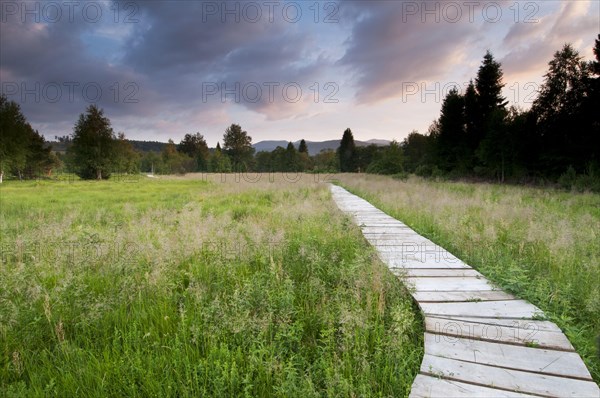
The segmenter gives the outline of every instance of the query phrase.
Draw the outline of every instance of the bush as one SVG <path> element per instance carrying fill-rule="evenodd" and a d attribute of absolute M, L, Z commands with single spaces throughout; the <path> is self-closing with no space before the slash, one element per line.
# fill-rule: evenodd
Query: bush
<path fill-rule="evenodd" d="M 577 177 L 575 169 L 571 166 L 569 166 L 565 172 L 559 177 L 558 182 L 558 183 L 562 188 L 567 189 L 571 189 L 574 185 L 576 181 Z"/>
<path fill-rule="evenodd" d="M 426 165 L 421 165 L 416 168 L 415 173 L 418 176 L 426 178 L 439 178 L 443 177 L 443 173 L 436 165 L 424 164 Z"/>

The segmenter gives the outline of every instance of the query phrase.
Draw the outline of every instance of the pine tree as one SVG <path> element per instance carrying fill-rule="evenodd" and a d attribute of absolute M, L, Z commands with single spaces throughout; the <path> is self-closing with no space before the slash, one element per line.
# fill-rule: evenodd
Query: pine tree
<path fill-rule="evenodd" d="M 90 105 L 86 110 L 86 114 L 81 114 L 74 128 L 73 141 L 68 152 L 72 160 L 76 172 L 82 179 L 105 179 L 109 178 L 115 155 L 115 135 L 111 127 L 110 120 L 104 116 L 104 112 L 95 105 Z"/>
<path fill-rule="evenodd" d="M 504 109 L 507 103 L 506 99 L 501 94 L 502 89 L 505 85 L 502 81 L 503 77 L 503 73 L 501 69 L 501 64 L 495 60 L 490 51 L 487 51 L 485 55 L 481 66 L 480 66 L 476 80 L 476 88 L 478 96 L 478 108 L 481 113 L 484 123 L 490 117 L 494 110 L 501 108 Z"/>
<path fill-rule="evenodd" d="M 582 112 L 588 96 L 586 83 L 589 79 L 590 69 L 579 54 L 570 44 L 566 44 L 561 51 L 556 52 L 553 59 L 549 63 L 549 70 L 545 76 L 545 80 L 532 107 L 532 112 L 537 122 L 537 132 L 541 150 L 540 157 L 541 165 L 545 171 L 558 175 L 566 170 L 569 166 L 573 166 L 578 172 L 583 172 L 585 167 L 591 156 L 590 142 L 595 138 L 590 136 L 590 126 Z M 592 118 L 598 113 L 595 109 Z"/>
<path fill-rule="evenodd" d="M 470 146 L 473 151 L 477 148 L 477 128 L 481 123 L 480 118 L 480 114 L 478 106 L 478 95 L 472 80 L 471 80 L 468 85 L 464 95 L 465 125 L 465 132 Z"/>
<path fill-rule="evenodd" d="M 291 172 L 295 172 L 300 171 L 300 164 L 299 160 L 298 153 L 292 142 L 289 142 L 286 148 L 285 155 L 285 171 Z"/>
<path fill-rule="evenodd" d="M 348 127 L 344 132 L 340 145 L 338 148 L 337 152 L 339 160 L 340 170 L 342 172 L 357 172 L 357 157 L 356 148 L 352 132 Z"/>
<path fill-rule="evenodd" d="M 439 133 L 436 139 L 438 166 L 447 171 L 452 171 L 459 167 L 464 150 L 465 136 L 464 126 L 465 122 L 464 109 L 464 97 L 460 95 L 455 87 L 449 91 L 443 102 L 439 122 Z"/>
<path fill-rule="evenodd" d="M 0 95 L 0 182 L 2 182 L 3 176 L 12 170 L 19 170 L 20 175 L 26 164 L 29 143 L 27 139 L 29 135 L 27 131 L 31 128 L 26 121 L 25 117 L 21 112 L 20 106 L 15 101 L 9 101 L 5 95 Z"/>
<path fill-rule="evenodd" d="M 309 170 L 312 168 L 312 161 L 309 155 L 308 148 L 305 140 L 303 138 L 300 142 L 298 151 L 299 153 L 300 171 L 304 171 Z"/>
<path fill-rule="evenodd" d="M 304 153 L 308 154 L 308 150 L 306 142 L 303 138 L 300 142 L 298 150 L 299 153 Z"/>

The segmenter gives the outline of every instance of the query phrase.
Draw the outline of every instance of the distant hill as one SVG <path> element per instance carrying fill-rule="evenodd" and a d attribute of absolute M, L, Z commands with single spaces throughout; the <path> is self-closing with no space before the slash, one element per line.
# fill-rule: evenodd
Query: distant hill
<path fill-rule="evenodd" d="M 167 144 L 162 142 L 154 141 L 145 141 L 131 140 L 127 140 L 133 145 L 134 149 L 143 152 L 151 152 L 149 151 L 157 152 L 161 152 Z"/>
<path fill-rule="evenodd" d="M 306 141 L 310 156 L 317 154 L 323 150 L 336 150 L 340 144 L 340 140 L 330 140 L 326 141 Z M 157 152 L 161 152 L 167 143 L 155 141 L 150 141 L 128 140 L 133 146 L 136 151 L 147 152 L 152 151 Z M 256 152 L 265 151 L 271 152 L 278 146 L 287 147 L 288 141 L 280 140 L 266 140 L 255 143 L 253 146 Z M 360 147 L 374 144 L 380 146 L 389 145 L 390 141 L 377 139 L 373 139 L 368 141 L 361 141 L 355 140 L 355 144 Z M 55 152 L 65 152 L 69 143 L 65 142 L 50 141 L 49 143 Z M 296 148 L 299 148 L 300 140 L 293 143 Z"/>
<path fill-rule="evenodd" d="M 341 140 L 330 140 L 326 141 L 306 141 L 308 149 L 310 155 L 318 154 L 320 151 L 328 149 L 335 150 L 339 147 Z M 253 146 L 257 152 L 264 151 L 273 151 L 278 145 L 284 148 L 288 146 L 288 141 L 278 140 L 268 140 L 257 142 Z M 372 144 L 380 146 L 390 145 L 390 141 L 386 140 L 373 139 L 368 141 L 361 141 L 355 140 L 356 146 L 367 146 Z M 300 141 L 297 141 L 293 143 L 296 148 L 298 148 Z"/>

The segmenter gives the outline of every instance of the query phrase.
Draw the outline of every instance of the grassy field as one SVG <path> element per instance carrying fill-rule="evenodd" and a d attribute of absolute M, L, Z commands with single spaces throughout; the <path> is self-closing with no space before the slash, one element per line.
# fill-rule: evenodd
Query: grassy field
<path fill-rule="evenodd" d="M 506 290 L 532 302 L 543 310 L 549 318 L 562 328 L 586 363 L 596 381 L 600 383 L 600 359 L 597 346 L 600 341 L 600 195 L 588 193 L 580 194 L 548 189 L 482 184 L 447 182 L 435 182 L 414 178 L 404 181 L 383 177 L 359 175 L 338 175 L 341 185 L 361 196 L 459 257 Z"/>
<path fill-rule="evenodd" d="M 210 396 L 303 396 L 406 396 L 422 358 L 422 322 L 408 294 L 373 254 L 358 230 L 332 203 L 327 187 L 308 176 L 295 183 L 264 177 L 257 183 L 237 182 L 229 175 L 225 183 L 218 177 L 205 181 L 193 177 L 89 182 L 7 182 L 0 186 L 0 226 L 2 258 L 0 265 L 0 396 L 160 396 L 187 397 Z"/>

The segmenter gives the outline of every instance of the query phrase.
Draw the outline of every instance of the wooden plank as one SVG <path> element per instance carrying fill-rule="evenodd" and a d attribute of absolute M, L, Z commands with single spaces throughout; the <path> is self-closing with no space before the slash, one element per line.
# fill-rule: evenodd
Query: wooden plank
<path fill-rule="evenodd" d="M 418 258 L 422 258 L 434 256 L 438 256 L 446 258 L 457 258 L 437 245 L 427 245 L 427 242 L 422 240 L 418 236 L 412 235 L 414 236 L 407 236 L 400 244 L 390 244 L 388 241 L 383 244 L 374 245 L 377 250 L 401 255 L 407 255 L 414 256 Z"/>
<path fill-rule="evenodd" d="M 406 233 L 382 234 L 363 234 L 363 235 L 367 241 L 377 243 L 383 245 L 401 245 L 408 241 L 408 242 L 415 241 L 419 243 L 429 243 L 426 239 L 412 232 L 408 232 Z"/>
<path fill-rule="evenodd" d="M 406 227 L 402 227 L 398 226 L 389 228 L 387 227 L 370 227 L 366 226 L 361 228 L 362 232 L 367 234 L 369 233 L 378 234 L 389 233 L 387 234 L 394 233 L 401 233 L 404 231 L 412 231 L 410 228 Z"/>
<path fill-rule="evenodd" d="M 453 380 L 470 383 L 518 392 L 547 396 L 570 397 L 600 397 L 600 391 L 594 382 L 514 370 L 444 358 L 425 354 L 421 367 L 421 372 L 427 374 Z"/>
<path fill-rule="evenodd" d="M 498 290 L 493 286 L 484 278 L 470 277 L 439 277 L 435 278 L 427 277 L 403 277 L 402 280 L 407 286 L 414 287 L 416 291 L 447 291 L 451 290 L 464 291 L 473 291 Z"/>
<path fill-rule="evenodd" d="M 427 332 L 440 335 L 440 339 L 445 339 L 452 342 L 458 338 L 463 338 L 471 340 L 479 340 L 517 345 L 532 346 L 542 348 L 566 351 L 574 351 L 573 347 L 569 341 L 563 333 L 539 329 L 534 322 L 524 325 L 520 322 L 516 322 L 512 325 L 508 325 L 489 323 L 470 322 L 458 320 L 445 319 L 426 316 L 425 321 L 425 327 Z"/>
<path fill-rule="evenodd" d="M 483 278 L 483 275 L 477 271 L 473 269 L 437 269 L 410 269 L 405 271 L 405 275 L 412 277 L 473 277 L 478 277 Z"/>
<path fill-rule="evenodd" d="M 370 220 L 377 221 L 392 222 L 397 223 L 401 223 L 403 222 L 390 216 L 382 212 L 375 213 L 371 213 L 361 212 L 360 213 L 354 214 L 353 217 L 360 219 Z"/>
<path fill-rule="evenodd" d="M 523 300 L 511 300 L 509 301 L 494 301 L 480 302 L 458 303 L 420 303 L 421 308 L 425 314 L 430 315 L 487 317 L 500 318 L 522 318 L 531 319 L 543 313 L 535 306 Z"/>
<path fill-rule="evenodd" d="M 403 251 L 398 249 L 388 248 L 390 249 L 380 246 L 376 248 L 381 255 L 393 260 L 395 259 L 402 260 L 414 259 L 422 262 L 429 261 L 443 261 L 455 263 L 463 263 L 462 261 L 446 251 L 440 250 L 425 252 L 422 251 L 418 252 L 414 252 L 407 248 Z"/>
<path fill-rule="evenodd" d="M 368 242 L 377 249 L 381 248 L 381 252 L 389 252 L 389 250 L 385 250 L 386 247 L 406 247 L 406 249 L 413 249 L 409 246 L 412 245 L 427 244 L 427 241 L 414 234 L 412 235 L 407 235 L 400 238 L 395 236 L 395 239 L 376 239 L 365 237 Z"/>
<path fill-rule="evenodd" d="M 403 256 L 393 253 L 377 251 L 379 257 L 391 267 L 406 268 L 471 268 L 468 265 L 461 261 L 449 260 L 441 258 L 436 258 L 432 256 L 424 259 L 418 258 L 414 258 L 414 256 Z"/>
<path fill-rule="evenodd" d="M 430 355 L 494 366 L 539 373 L 592 380 L 591 376 L 581 358 L 577 353 L 535 348 L 461 338 L 449 339 L 442 338 L 438 335 L 425 333 L 425 353 Z"/>
<path fill-rule="evenodd" d="M 477 301 L 487 301 L 510 300 L 517 300 L 517 298 L 507 293 L 500 290 L 487 290 L 483 291 L 437 291 L 433 292 L 427 291 L 417 291 L 411 293 L 414 299 L 420 302 L 428 303 L 443 302 L 454 302 Z"/>
<path fill-rule="evenodd" d="M 450 380 L 443 379 L 426 375 L 420 374 L 415 378 L 411 388 L 409 398 L 458 397 L 504 398 L 529 397 L 535 397 L 535 396 L 487 387 Z"/>
<path fill-rule="evenodd" d="M 379 257 L 389 268 L 408 269 L 430 269 L 434 268 L 439 269 L 470 269 L 469 266 L 462 262 L 458 262 L 438 261 L 430 259 L 426 261 L 420 261 L 413 258 L 398 258 L 398 256 L 389 256 L 384 253 L 378 252 Z"/>
<path fill-rule="evenodd" d="M 516 325 L 523 329 L 531 329 L 549 331 L 560 333 L 563 331 L 555 324 L 549 321 L 535 320 L 506 319 L 471 317 L 452 317 L 451 320 L 455 320 L 469 322 L 493 324 L 494 325 L 507 326 L 511 327 Z"/>
<path fill-rule="evenodd" d="M 399 229 L 397 227 L 395 231 L 379 232 L 372 232 L 364 231 L 365 226 L 362 231 L 363 235 L 367 238 L 384 239 L 392 239 L 395 237 L 402 239 L 404 236 L 411 235 L 411 236 L 416 234 L 416 232 L 408 228 L 404 229 Z"/>

